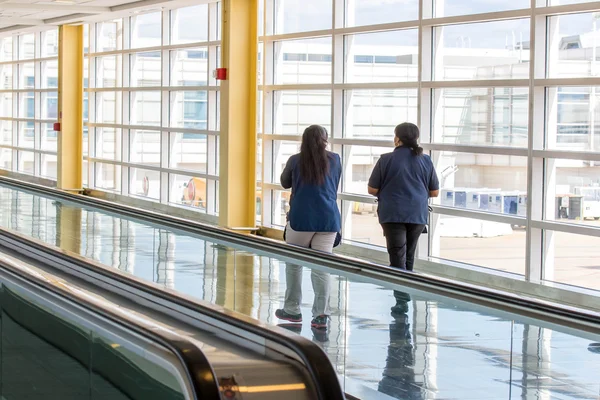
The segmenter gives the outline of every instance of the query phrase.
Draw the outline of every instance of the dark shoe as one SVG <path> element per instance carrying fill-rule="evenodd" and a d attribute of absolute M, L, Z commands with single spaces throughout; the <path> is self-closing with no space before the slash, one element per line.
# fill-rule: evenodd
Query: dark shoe
<path fill-rule="evenodd" d="M 600 354 L 600 343 L 592 343 L 588 346 L 588 350 L 593 353 Z"/>
<path fill-rule="evenodd" d="M 326 329 L 327 327 L 329 317 L 326 315 L 322 315 L 315 317 L 311 322 L 311 326 L 312 328 L 321 329 Z"/>
<path fill-rule="evenodd" d="M 275 313 L 276 317 L 279 319 L 287 321 L 294 323 L 301 323 L 302 321 L 302 315 L 300 314 L 290 314 L 286 312 L 282 309 L 277 309 Z"/>

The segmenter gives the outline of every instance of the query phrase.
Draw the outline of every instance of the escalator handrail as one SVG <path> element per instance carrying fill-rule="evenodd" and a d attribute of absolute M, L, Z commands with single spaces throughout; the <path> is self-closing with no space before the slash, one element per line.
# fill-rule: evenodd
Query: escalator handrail
<path fill-rule="evenodd" d="M 296 354 L 305 366 L 313 382 L 320 400 L 344 400 L 345 396 L 336 373 L 324 351 L 317 345 L 304 337 L 263 325 L 249 317 L 227 314 L 210 303 L 196 299 L 190 299 L 177 293 L 170 292 L 158 287 L 149 284 L 128 274 L 112 269 L 80 255 L 50 246 L 40 241 L 0 227 L 0 249 L 9 242 L 18 243 L 20 250 L 12 246 L 6 248 L 19 253 L 22 256 L 32 258 L 44 263 L 44 258 L 36 256 L 40 253 L 46 256 L 60 260 L 61 264 L 72 266 L 79 270 L 84 269 L 100 275 L 109 280 L 140 291 L 190 310 L 197 312 L 222 323 L 263 338 L 289 349 Z"/>
<path fill-rule="evenodd" d="M 207 399 L 220 400 L 220 390 L 218 381 L 210 363 L 203 351 L 191 341 L 166 330 L 154 330 L 146 328 L 142 323 L 114 312 L 107 307 L 103 307 L 52 282 L 35 275 L 4 260 L 0 260 L 0 268 L 21 279 L 71 302 L 109 321 L 160 345 L 170 351 L 177 358 L 184 370 L 192 392 L 192 398 L 196 400 Z M 15 260 L 16 265 L 23 262 Z"/>
<path fill-rule="evenodd" d="M 278 256 L 283 256 L 337 270 L 367 275 L 371 277 L 388 279 L 390 282 L 470 302 L 540 319 L 552 323 L 556 323 L 595 333 L 600 333 L 600 313 L 590 310 L 560 304 L 518 294 L 426 274 L 403 271 L 390 267 L 341 255 L 324 253 L 291 245 L 272 239 L 243 234 L 216 226 L 130 206 L 92 197 L 73 194 L 58 189 L 0 176 L 0 181 L 43 196 L 53 196 L 85 206 L 98 208 L 110 214 L 120 214 L 142 221 L 166 226 L 173 229 L 228 242 L 233 244 L 252 248 Z"/>

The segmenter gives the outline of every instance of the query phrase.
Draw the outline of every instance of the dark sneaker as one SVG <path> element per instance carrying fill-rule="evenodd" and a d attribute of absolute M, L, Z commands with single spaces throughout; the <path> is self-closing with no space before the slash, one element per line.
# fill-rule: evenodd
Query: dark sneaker
<path fill-rule="evenodd" d="M 277 309 L 275 313 L 276 317 L 279 319 L 287 321 L 294 323 L 301 323 L 302 321 L 302 315 L 300 314 L 290 314 L 286 312 L 282 309 Z"/>
<path fill-rule="evenodd" d="M 321 329 L 326 329 L 327 327 L 329 317 L 326 315 L 322 315 L 315 317 L 311 322 L 311 326 L 312 328 Z"/>
<path fill-rule="evenodd" d="M 592 343 L 588 346 L 588 350 L 593 353 L 600 354 L 600 343 Z"/>

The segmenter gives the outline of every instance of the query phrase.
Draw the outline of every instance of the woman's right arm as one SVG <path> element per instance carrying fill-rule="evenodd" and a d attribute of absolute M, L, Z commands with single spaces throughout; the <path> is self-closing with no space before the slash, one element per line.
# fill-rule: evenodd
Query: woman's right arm
<path fill-rule="evenodd" d="M 288 160 L 282 173 L 280 179 L 281 184 L 284 189 L 290 189 L 292 186 L 292 159 L 291 156 Z"/>

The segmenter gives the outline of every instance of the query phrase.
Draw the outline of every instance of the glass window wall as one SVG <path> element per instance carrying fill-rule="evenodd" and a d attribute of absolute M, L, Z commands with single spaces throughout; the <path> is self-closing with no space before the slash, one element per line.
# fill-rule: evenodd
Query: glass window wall
<path fill-rule="evenodd" d="M 89 25 L 90 37 L 95 38 L 90 44 L 89 60 L 92 66 L 92 74 L 87 91 L 90 111 L 88 124 L 89 158 L 88 185 L 152 201 L 192 208 L 201 212 L 216 215 L 218 168 L 218 84 L 208 75 L 218 64 L 220 2 L 135 15 L 112 21 Z M 186 196 L 193 188 L 196 198 L 186 200 Z"/>
<path fill-rule="evenodd" d="M 260 41 L 259 154 L 257 204 L 260 223 L 269 226 L 283 226 L 290 194 L 279 186 L 279 175 L 288 158 L 299 150 L 302 131 L 311 124 L 321 124 L 330 131 L 329 147 L 343 158 L 343 178 L 338 196 L 346 243 L 383 248 L 386 244 L 377 220 L 375 200 L 365 191 L 369 176 L 380 155 L 393 149 L 393 133 L 395 125 L 407 121 L 420 125 L 422 145 L 436 167 L 441 186 L 440 197 L 431 202 L 430 228 L 420 245 L 419 256 L 522 275 L 531 280 L 542 279 L 600 290 L 600 274 L 594 272 L 592 250 L 600 232 L 600 179 L 600 120 L 598 87 L 600 35 L 600 8 L 596 2 L 581 0 L 538 0 L 533 4 L 526 0 L 491 2 L 464 0 L 308 1 L 264 0 Z"/>

